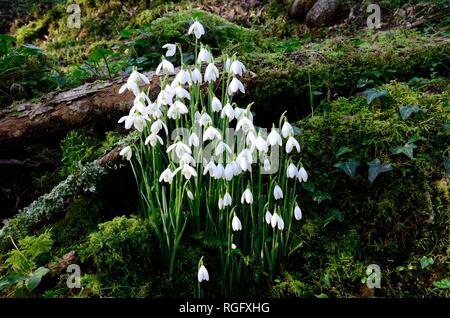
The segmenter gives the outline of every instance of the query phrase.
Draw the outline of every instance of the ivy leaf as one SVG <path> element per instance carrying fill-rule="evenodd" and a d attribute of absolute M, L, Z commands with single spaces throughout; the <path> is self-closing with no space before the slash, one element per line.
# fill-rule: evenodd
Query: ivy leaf
<path fill-rule="evenodd" d="M 50 270 L 48 268 L 42 267 L 40 267 L 37 269 L 27 278 L 25 283 L 27 290 L 31 292 L 33 290 L 38 286 L 41 281 L 42 277 L 46 275 Z"/>
<path fill-rule="evenodd" d="M 374 181 L 380 173 L 388 172 L 393 170 L 391 164 L 381 164 L 381 161 L 377 158 L 374 159 L 374 160 L 368 163 L 369 168 L 368 171 L 368 179 L 370 183 L 373 183 Z"/>
<path fill-rule="evenodd" d="M 331 200 L 332 198 L 330 193 L 318 191 L 314 193 L 313 200 L 319 204 L 324 201 L 327 200 Z"/>
<path fill-rule="evenodd" d="M 429 110 L 421 108 L 417 106 L 403 106 L 401 107 L 400 108 L 400 114 L 402 119 L 405 120 L 410 117 L 413 113 L 416 113 L 420 112 L 425 113 Z"/>
<path fill-rule="evenodd" d="M 351 148 L 347 146 L 344 146 L 340 147 L 336 153 L 336 157 L 340 157 L 342 155 L 346 153 L 349 153 L 353 151 L 352 148 Z"/>
<path fill-rule="evenodd" d="M 20 282 L 24 280 L 28 277 L 21 274 L 15 273 L 13 273 L 4 277 L 0 278 L 0 291 L 3 289 Z"/>
<path fill-rule="evenodd" d="M 399 146 L 391 148 L 391 153 L 394 154 L 398 154 L 402 153 L 409 157 L 411 159 L 413 159 L 413 150 L 417 148 L 417 146 L 413 143 L 408 142 L 403 146 Z"/>
<path fill-rule="evenodd" d="M 325 227 L 334 221 L 337 221 L 341 223 L 344 221 L 344 213 L 338 209 L 334 208 L 327 210 L 326 216 L 323 227 Z"/>
<path fill-rule="evenodd" d="M 376 99 L 380 97 L 387 96 L 388 94 L 387 90 L 383 90 L 378 92 L 375 88 L 371 88 L 371 89 L 365 91 L 365 94 L 367 98 L 367 102 L 369 105 Z"/>
<path fill-rule="evenodd" d="M 434 261 L 432 257 L 422 256 L 420 259 L 420 265 L 422 269 L 423 269 L 430 265 L 434 264 Z"/>
<path fill-rule="evenodd" d="M 441 289 L 450 289 L 450 279 L 446 278 L 444 279 L 442 279 L 433 283 L 433 287 L 434 286 Z"/>
<path fill-rule="evenodd" d="M 355 159 L 352 159 L 346 162 L 340 161 L 335 164 L 334 163 L 334 167 L 339 168 L 345 172 L 347 176 L 351 177 L 351 178 L 355 176 L 356 174 L 356 168 L 360 166 L 360 162 L 359 161 Z"/>

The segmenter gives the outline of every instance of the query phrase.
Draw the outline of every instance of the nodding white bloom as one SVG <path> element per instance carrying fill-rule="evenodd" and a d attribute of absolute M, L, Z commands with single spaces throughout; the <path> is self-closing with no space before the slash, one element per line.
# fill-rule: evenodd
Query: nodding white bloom
<path fill-rule="evenodd" d="M 169 108 L 167 112 L 167 117 L 175 120 L 178 119 L 181 115 L 189 113 L 188 112 L 188 110 L 185 104 L 180 101 L 176 100 Z"/>
<path fill-rule="evenodd" d="M 132 150 L 130 146 L 127 146 L 121 150 L 119 154 L 123 157 L 127 159 L 128 161 L 131 160 L 132 156 Z"/>
<path fill-rule="evenodd" d="M 189 164 L 194 166 L 196 163 L 195 159 L 189 154 L 184 152 L 180 159 L 180 164 Z"/>
<path fill-rule="evenodd" d="M 155 147 L 158 141 L 161 145 L 163 145 L 163 141 L 162 138 L 155 133 L 151 133 L 145 140 L 145 144 L 146 146 L 149 142 L 153 148 L 154 147 Z"/>
<path fill-rule="evenodd" d="M 231 247 L 233 250 L 237 248 L 237 246 L 233 243 L 232 242 Z"/>
<path fill-rule="evenodd" d="M 271 220 L 271 224 L 272 228 L 275 228 L 277 226 L 278 220 L 279 217 L 277 213 L 276 212 L 272 215 Z"/>
<path fill-rule="evenodd" d="M 234 167 L 233 163 L 229 163 L 231 164 L 227 164 L 224 171 L 224 179 L 230 182 L 235 175 L 235 165 Z"/>
<path fill-rule="evenodd" d="M 192 176 L 197 177 L 197 174 L 195 169 L 188 164 L 187 163 L 183 163 L 182 166 L 174 170 L 173 174 L 171 175 L 173 176 L 179 171 L 181 170 L 182 175 L 186 178 L 185 179 L 189 180 Z"/>
<path fill-rule="evenodd" d="M 182 69 L 180 69 L 180 70 L 177 74 L 173 82 L 172 83 L 173 87 L 177 85 L 183 85 L 187 83 L 190 85 L 192 81 L 191 78 L 189 71 Z"/>
<path fill-rule="evenodd" d="M 209 281 L 209 274 L 207 270 L 204 265 L 201 265 L 201 266 L 198 271 L 198 280 L 201 284 L 202 281 Z"/>
<path fill-rule="evenodd" d="M 254 150 L 256 140 L 256 136 L 254 131 L 253 130 L 249 130 L 246 137 L 246 145 L 250 147 L 251 147 L 251 152 L 255 151 Z"/>
<path fill-rule="evenodd" d="M 281 231 L 283 231 L 284 227 L 284 223 L 283 219 L 279 216 L 278 217 L 278 223 L 277 221 L 278 225 L 278 229 Z"/>
<path fill-rule="evenodd" d="M 230 67 L 232 62 L 228 57 L 224 64 L 224 69 L 228 74 L 230 71 Z"/>
<path fill-rule="evenodd" d="M 143 116 L 137 115 L 137 114 L 133 112 L 126 116 L 121 117 L 118 122 L 119 123 L 125 122 L 125 129 L 130 129 L 133 125 L 138 131 L 142 132 L 144 129 L 146 125 L 146 121 Z"/>
<path fill-rule="evenodd" d="M 234 77 L 232 81 L 230 83 L 228 87 L 228 95 L 232 95 L 238 91 L 245 93 L 245 89 L 241 81 L 235 77 Z"/>
<path fill-rule="evenodd" d="M 214 96 L 211 103 L 211 107 L 213 111 L 214 112 L 218 112 L 222 110 L 222 104 L 220 100 L 215 96 Z"/>
<path fill-rule="evenodd" d="M 269 159 L 266 158 L 264 161 L 264 165 L 263 168 L 265 172 L 267 172 L 271 170 L 271 165 Z"/>
<path fill-rule="evenodd" d="M 268 143 L 272 146 L 274 146 L 278 144 L 280 147 L 282 144 L 282 140 L 280 135 L 277 131 L 276 129 L 272 128 L 272 129 L 267 138 Z"/>
<path fill-rule="evenodd" d="M 148 106 L 147 107 L 147 113 L 155 119 L 159 118 L 162 116 L 162 112 L 158 103 L 152 103 Z"/>
<path fill-rule="evenodd" d="M 216 168 L 215 162 L 211 161 L 210 162 L 206 164 L 204 169 L 203 171 L 203 175 L 206 175 L 206 173 L 209 173 L 211 177 L 214 176 L 214 172 Z"/>
<path fill-rule="evenodd" d="M 125 90 L 129 89 L 128 90 L 133 92 L 135 96 L 139 96 L 139 86 L 138 86 L 140 81 L 144 82 L 145 84 L 149 84 L 149 79 L 144 75 L 136 71 L 133 71 L 130 75 L 125 84 L 121 86 L 119 90 L 119 94 L 122 94 Z"/>
<path fill-rule="evenodd" d="M 296 220 L 301 220 L 302 218 L 302 212 L 299 206 L 297 204 L 294 209 L 294 216 Z"/>
<path fill-rule="evenodd" d="M 212 124 L 212 119 L 209 115 L 209 114 L 205 112 L 201 114 L 197 111 L 195 114 L 195 119 L 200 126 L 206 126 L 210 124 Z"/>
<path fill-rule="evenodd" d="M 156 70 L 156 75 L 160 75 L 161 71 L 161 70 L 166 71 L 170 74 L 174 74 L 175 73 L 174 66 L 172 63 L 164 58 L 163 58 L 161 62 L 158 66 Z"/>
<path fill-rule="evenodd" d="M 199 55 L 198 53 L 197 63 L 205 62 L 209 62 L 212 58 L 212 56 L 210 52 L 206 49 L 203 46 L 200 50 Z"/>
<path fill-rule="evenodd" d="M 220 131 L 212 126 L 209 126 L 204 132 L 203 137 L 203 141 L 211 140 L 218 139 L 216 140 L 221 140 L 222 138 Z"/>
<path fill-rule="evenodd" d="M 241 172 L 240 165 L 235 161 L 234 161 L 229 164 L 233 169 L 233 173 L 235 177 L 236 176 L 240 174 Z"/>
<path fill-rule="evenodd" d="M 200 39 L 201 36 L 205 34 L 205 31 L 203 26 L 197 19 L 190 27 L 188 31 L 188 33 L 190 36 L 193 32 L 197 39 Z"/>
<path fill-rule="evenodd" d="M 241 222 L 237 216 L 235 214 L 232 220 L 232 227 L 233 231 L 238 231 L 242 230 L 242 226 Z"/>
<path fill-rule="evenodd" d="M 224 196 L 223 201 L 224 207 L 229 206 L 233 205 L 232 204 L 232 198 L 231 196 L 227 191 Z"/>
<path fill-rule="evenodd" d="M 242 76 L 243 73 L 246 72 L 246 69 L 243 63 L 237 60 L 236 60 L 232 62 L 229 68 L 231 74 Z"/>
<path fill-rule="evenodd" d="M 287 170 L 287 177 L 289 178 L 293 178 L 297 177 L 298 173 L 298 171 L 295 165 L 291 163 L 288 167 Z"/>
<path fill-rule="evenodd" d="M 205 71 L 204 78 L 204 80 L 208 82 L 215 81 L 219 78 L 219 72 L 217 68 L 214 64 L 215 63 L 209 63 Z"/>
<path fill-rule="evenodd" d="M 298 142 L 295 138 L 291 136 L 286 143 L 286 153 L 288 153 L 292 152 L 293 148 L 295 147 L 298 153 L 299 151 L 300 153 L 300 146 Z"/>
<path fill-rule="evenodd" d="M 226 104 L 223 108 L 221 112 L 221 116 L 222 120 L 226 116 L 230 122 L 231 121 L 235 118 L 235 112 L 232 106 L 228 103 L 226 103 Z"/>
<path fill-rule="evenodd" d="M 290 135 L 293 134 L 294 130 L 293 132 L 293 128 L 286 120 L 282 127 L 282 135 L 285 139 L 286 138 Z"/>
<path fill-rule="evenodd" d="M 159 178 L 159 182 L 163 181 L 164 179 L 164 182 L 171 184 L 173 179 L 173 175 L 171 170 L 169 169 L 171 168 L 166 168 L 161 174 Z"/>
<path fill-rule="evenodd" d="M 196 133 L 194 131 L 190 136 L 188 142 L 189 146 L 191 146 L 198 147 L 199 145 L 199 139 Z"/>
<path fill-rule="evenodd" d="M 187 195 L 190 200 L 194 200 L 194 197 L 193 193 L 189 190 L 187 190 Z"/>
<path fill-rule="evenodd" d="M 263 137 L 259 136 L 256 139 L 254 144 L 258 150 L 259 151 L 265 153 L 269 152 L 268 151 L 268 146 L 267 142 Z"/>
<path fill-rule="evenodd" d="M 191 72 L 190 77 L 191 75 L 191 82 L 194 83 L 202 83 L 202 76 L 200 71 L 196 68 Z"/>
<path fill-rule="evenodd" d="M 283 197 L 283 193 L 281 188 L 277 185 L 276 185 L 273 191 L 273 193 L 275 200 L 282 199 Z"/>
<path fill-rule="evenodd" d="M 174 97 L 171 91 L 166 87 L 166 89 L 160 91 L 160 92 L 158 95 L 156 102 L 159 105 L 157 106 L 168 105 L 172 105 L 173 103 L 173 97 Z"/>
<path fill-rule="evenodd" d="M 251 130 L 255 130 L 252 122 L 249 118 L 245 117 L 242 117 L 238 122 L 236 126 L 236 131 L 238 131 L 242 129 L 245 132 L 243 133 L 247 133 Z"/>
<path fill-rule="evenodd" d="M 239 154 L 236 159 L 236 161 L 239 165 L 239 166 L 242 171 L 251 171 L 251 165 L 253 161 L 253 159 L 251 151 L 248 149 L 243 149 Z"/>
<path fill-rule="evenodd" d="M 217 165 L 214 170 L 213 175 L 216 180 L 222 178 L 224 174 L 224 166 L 221 163 L 217 164 Z"/>
<path fill-rule="evenodd" d="M 176 46 L 175 44 L 171 44 L 169 43 L 162 46 L 162 48 L 167 49 L 167 51 L 165 55 L 167 56 L 165 57 L 171 57 L 175 55 L 176 51 Z"/>
<path fill-rule="evenodd" d="M 217 145 L 215 151 L 215 155 L 218 156 L 219 156 L 225 151 L 229 152 L 231 155 L 232 151 L 231 148 L 225 143 L 223 141 L 219 141 Z"/>
<path fill-rule="evenodd" d="M 138 107 L 146 106 L 144 106 L 145 102 L 150 105 L 151 103 L 151 101 L 147 95 L 142 91 L 135 97 L 134 102 L 133 104 L 136 105 L 140 104 L 143 105 Z M 137 110 L 143 113 L 140 108 Z"/>
<path fill-rule="evenodd" d="M 272 214 L 268 211 L 266 211 L 265 216 L 265 221 L 267 224 L 271 224 Z"/>
<path fill-rule="evenodd" d="M 191 154 L 191 148 L 185 144 L 181 141 L 179 141 L 169 146 L 166 151 L 169 153 L 175 150 L 175 152 L 178 158 L 180 158 L 186 153 Z"/>
<path fill-rule="evenodd" d="M 164 128 L 165 131 L 168 136 L 168 129 L 166 125 L 162 120 L 158 119 L 151 125 L 151 130 L 152 134 L 158 134 L 161 129 Z"/>
<path fill-rule="evenodd" d="M 241 202 L 243 205 L 245 201 L 248 204 L 252 204 L 253 202 L 253 196 L 251 190 L 247 188 L 243 193 L 241 197 Z"/>
<path fill-rule="evenodd" d="M 305 167 L 301 167 L 298 171 L 298 179 L 300 182 L 304 181 L 302 182 L 307 182 L 308 178 L 308 174 L 304 168 Z"/>
<path fill-rule="evenodd" d="M 223 210 L 224 208 L 224 200 L 221 198 L 219 198 L 218 205 L 219 210 Z"/>
<path fill-rule="evenodd" d="M 187 90 L 182 87 L 178 85 L 177 86 L 175 89 L 175 95 L 179 98 L 186 98 L 186 99 L 190 100 L 190 94 Z"/>

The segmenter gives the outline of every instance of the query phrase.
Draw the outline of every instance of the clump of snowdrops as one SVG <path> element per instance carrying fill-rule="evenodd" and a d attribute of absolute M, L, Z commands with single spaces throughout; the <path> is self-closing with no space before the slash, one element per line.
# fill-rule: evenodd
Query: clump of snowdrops
<path fill-rule="evenodd" d="M 160 76 L 160 91 L 155 101 L 150 100 L 148 89 L 141 89 L 142 84 L 149 84 L 149 78 L 134 70 L 119 92 L 130 91 L 136 96 L 128 115 L 121 118 L 118 123 L 124 122 L 126 130 L 133 128 L 141 133 L 140 141 L 123 148 L 119 154 L 130 161 L 139 189 L 142 213 L 151 220 L 160 242 L 169 273 L 173 273 L 177 252 L 187 226 L 192 227 L 193 232 L 204 237 L 213 238 L 219 253 L 221 266 L 211 275 L 212 279 L 222 279 L 223 295 L 231 295 L 241 281 L 250 278 L 258 281 L 256 267 L 271 278 L 275 272 L 278 259 L 288 255 L 298 247 L 291 231 L 292 220 L 301 220 L 302 212 L 297 202 L 297 183 L 307 181 L 308 174 L 299 162 L 293 162 L 293 154 L 300 152 L 300 146 L 294 135 L 294 129 L 284 116 L 268 131 L 254 125 L 251 105 L 241 108 L 233 100 L 234 95 L 246 93 L 241 79 L 247 68 L 234 56 L 222 55 L 220 67 L 209 48 L 198 41 L 205 32 L 201 22 L 195 21 L 187 31 L 195 40 L 194 65 L 184 63 L 182 48 L 177 44 L 167 44 L 162 47 L 167 50 L 155 72 Z M 201 282 L 210 278 L 202 257 L 198 266 L 199 296 Z M 182 65 L 177 70 L 169 59 L 176 56 L 178 50 Z"/>

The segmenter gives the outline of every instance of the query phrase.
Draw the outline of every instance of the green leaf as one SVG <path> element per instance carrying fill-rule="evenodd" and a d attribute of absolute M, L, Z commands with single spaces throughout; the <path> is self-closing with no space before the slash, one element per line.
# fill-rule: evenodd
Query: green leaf
<path fill-rule="evenodd" d="M 315 185 L 311 182 L 302 182 L 302 188 L 312 193 L 315 191 Z"/>
<path fill-rule="evenodd" d="M 12 36 L 5 34 L 0 34 L 0 41 L 5 42 L 7 42 L 11 43 L 16 42 L 16 38 Z"/>
<path fill-rule="evenodd" d="M 450 157 L 444 157 L 444 165 L 446 176 L 450 177 Z"/>
<path fill-rule="evenodd" d="M 329 298 L 328 295 L 324 294 L 326 293 L 322 293 L 318 295 L 315 295 L 316 298 Z"/>
<path fill-rule="evenodd" d="M 104 58 L 110 55 L 112 55 L 113 51 L 103 48 L 96 48 L 91 54 L 88 58 L 88 61 L 91 62 L 98 62 Z"/>
<path fill-rule="evenodd" d="M 422 269 L 423 269 L 430 265 L 434 264 L 434 261 L 432 257 L 422 256 L 420 259 L 420 265 Z"/>
<path fill-rule="evenodd" d="M 331 200 L 332 198 L 331 194 L 326 192 L 324 192 L 318 191 L 314 193 L 313 200 L 319 204 L 324 201 L 327 200 Z"/>
<path fill-rule="evenodd" d="M 351 160 L 345 162 L 341 161 L 336 163 L 334 166 L 334 167 L 339 168 L 343 171 L 344 171 L 346 175 L 352 178 L 353 177 L 356 175 L 356 168 L 360 166 L 360 162 L 359 161 L 355 159 L 351 159 Z"/>
<path fill-rule="evenodd" d="M 450 279 L 446 278 L 444 279 L 442 279 L 433 283 L 433 287 L 434 286 L 441 289 L 450 289 Z"/>
<path fill-rule="evenodd" d="M 370 183 L 373 183 L 374 181 L 380 173 L 388 172 L 393 170 L 391 164 L 381 164 L 380 160 L 376 157 L 374 160 L 368 163 L 369 168 L 368 171 L 368 179 Z"/>
<path fill-rule="evenodd" d="M 380 97 L 387 96 L 388 94 L 387 90 L 383 90 L 379 92 L 376 89 L 372 88 L 373 89 L 366 90 L 365 93 L 367 98 L 367 102 L 369 105 L 376 99 Z"/>
<path fill-rule="evenodd" d="M 50 270 L 48 268 L 42 267 L 40 267 L 37 269 L 27 278 L 25 283 L 27 290 L 31 292 L 32 291 L 38 286 L 41 281 L 42 277 L 46 275 Z"/>
<path fill-rule="evenodd" d="M 334 221 L 337 221 L 341 223 L 344 221 L 344 213 L 338 209 L 334 208 L 330 209 L 329 209 L 326 214 L 324 223 L 323 227 L 325 227 Z"/>
<path fill-rule="evenodd" d="M 18 273 L 13 273 L 1 278 L 0 279 L 0 291 L 8 287 L 26 279 L 28 277 Z"/>
<path fill-rule="evenodd" d="M 126 39 L 131 38 L 131 37 L 136 31 L 135 29 L 131 28 L 127 28 L 120 31 L 120 36 Z"/>
<path fill-rule="evenodd" d="M 400 107 L 400 114 L 402 119 L 405 120 L 410 117 L 413 113 L 417 113 L 420 112 L 425 113 L 429 110 L 425 109 L 423 109 L 417 106 L 404 106 Z"/>
<path fill-rule="evenodd" d="M 408 142 L 403 146 L 399 146 L 391 148 L 391 149 L 392 154 L 398 154 L 402 153 L 409 157 L 410 159 L 414 159 L 413 150 L 417 148 L 417 147 L 414 143 L 410 143 Z"/>
<path fill-rule="evenodd" d="M 336 157 L 340 157 L 342 155 L 346 153 L 349 153 L 353 151 L 352 148 L 351 148 L 347 146 L 344 146 L 340 147 L 336 153 Z"/>

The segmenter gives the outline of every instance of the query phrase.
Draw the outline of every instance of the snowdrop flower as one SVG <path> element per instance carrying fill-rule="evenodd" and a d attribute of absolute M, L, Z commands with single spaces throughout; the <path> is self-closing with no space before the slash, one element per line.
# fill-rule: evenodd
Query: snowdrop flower
<path fill-rule="evenodd" d="M 163 181 L 170 184 L 172 183 L 173 177 L 172 171 L 168 168 L 162 172 L 159 178 L 159 182 Z"/>
<path fill-rule="evenodd" d="M 194 200 L 194 196 L 192 192 L 189 190 L 187 191 L 187 195 L 190 200 Z"/>
<path fill-rule="evenodd" d="M 196 68 L 190 74 L 192 84 L 193 83 L 202 83 L 202 76 L 200 71 Z"/>
<path fill-rule="evenodd" d="M 143 131 L 146 125 L 146 121 L 145 120 L 142 116 L 135 114 L 133 114 L 129 120 L 131 120 L 135 129 L 141 132 Z M 124 117 L 122 117 L 119 121 L 119 123 L 122 122 Z M 128 121 L 128 125 L 130 122 L 131 121 Z M 128 126 L 124 127 L 127 128 L 127 127 Z"/>
<path fill-rule="evenodd" d="M 233 250 L 237 248 L 237 246 L 233 243 L 232 242 L 231 247 Z"/>
<path fill-rule="evenodd" d="M 271 170 L 271 167 L 270 162 L 267 158 L 264 160 L 264 164 L 263 168 L 265 172 L 267 172 Z"/>
<path fill-rule="evenodd" d="M 196 20 L 190 27 L 188 31 L 188 33 L 190 36 L 193 32 L 197 39 L 201 39 L 199 38 L 206 33 L 205 32 L 203 25 L 200 22 Z"/>
<path fill-rule="evenodd" d="M 284 223 L 283 219 L 279 216 L 278 217 L 278 223 L 277 221 L 278 229 L 281 231 L 283 231 L 284 227 Z"/>
<path fill-rule="evenodd" d="M 236 131 L 238 131 L 242 129 L 245 132 L 243 133 L 247 133 L 251 130 L 254 130 L 254 126 L 252 122 L 249 118 L 245 117 L 242 117 L 238 122 L 236 126 Z"/>
<path fill-rule="evenodd" d="M 224 171 L 224 179 L 230 182 L 235 175 L 235 166 L 231 163 L 229 164 L 227 164 Z"/>
<path fill-rule="evenodd" d="M 302 212 L 299 206 L 297 204 L 294 209 L 294 216 L 296 220 L 301 220 L 302 218 Z"/>
<path fill-rule="evenodd" d="M 224 208 L 224 200 L 221 198 L 219 198 L 218 205 L 219 210 L 223 210 Z"/>
<path fill-rule="evenodd" d="M 135 96 L 139 96 L 139 87 L 138 85 L 140 81 L 144 82 L 145 84 L 149 84 L 149 81 L 147 77 L 140 73 L 136 71 L 133 71 L 130 75 L 125 84 L 121 86 L 119 90 L 119 94 L 122 94 L 124 91 L 128 89 L 128 90 L 133 92 Z"/>
<path fill-rule="evenodd" d="M 297 177 L 298 173 L 298 171 L 295 165 L 291 163 L 288 167 L 287 170 L 287 177 L 289 178 L 293 178 Z"/>
<path fill-rule="evenodd" d="M 232 227 L 233 231 L 238 231 L 242 230 L 242 226 L 241 222 L 237 216 L 235 214 L 232 220 Z"/>
<path fill-rule="evenodd" d="M 276 185 L 273 191 L 273 193 L 275 200 L 282 199 L 283 197 L 283 193 L 281 188 L 277 185 Z"/>
<path fill-rule="evenodd" d="M 240 174 L 241 172 L 241 170 L 239 164 L 235 161 L 234 161 L 229 164 L 233 169 L 233 173 L 235 177 L 236 176 Z"/>
<path fill-rule="evenodd" d="M 288 140 L 286 144 L 286 153 L 288 153 L 292 152 L 293 148 L 295 147 L 298 153 L 299 151 L 300 153 L 300 146 L 298 142 L 295 138 L 291 136 Z"/>
<path fill-rule="evenodd" d="M 232 151 L 228 145 L 222 141 L 219 141 L 217 145 L 215 150 L 215 154 L 216 156 L 220 156 L 224 151 L 226 151 L 230 153 L 232 153 Z"/>
<path fill-rule="evenodd" d="M 277 226 L 278 220 L 279 217 L 277 213 L 276 212 L 272 215 L 271 220 L 271 224 L 272 228 L 275 228 Z"/>
<path fill-rule="evenodd" d="M 230 122 L 231 121 L 235 118 L 235 113 L 233 107 L 228 103 L 226 103 L 226 104 L 223 108 L 221 112 L 221 116 L 222 120 L 226 116 Z"/>
<path fill-rule="evenodd" d="M 198 53 L 197 63 L 201 64 L 201 62 L 208 62 L 212 59 L 212 55 L 211 54 L 208 50 L 203 47 L 200 50 L 199 55 Z"/>
<path fill-rule="evenodd" d="M 238 91 L 240 91 L 243 93 L 245 93 L 245 89 L 241 81 L 234 77 L 232 81 L 230 83 L 228 89 L 228 95 L 232 95 Z"/>
<path fill-rule="evenodd" d="M 243 72 L 246 72 L 246 69 L 243 63 L 237 60 L 236 60 L 232 62 L 229 68 L 231 74 L 238 75 L 242 76 Z"/>
<path fill-rule="evenodd" d="M 161 70 L 166 71 L 170 74 L 174 74 L 175 73 L 174 66 L 173 64 L 164 58 L 163 58 L 161 62 L 158 66 L 156 70 L 156 75 L 160 75 L 161 71 Z"/>
<path fill-rule="evenodd" d="M 304 181 L 302 182 L 307 182 L 308 176 L 308 174 L 304 168 L 305 167 L 301 167 L 298 171 L 298 179 L 300 182 Z"/>
<path fill-rule="evenodd" d="M 143 106 L 145 105 L 143 105 L 146 101 L 149 105 L 151 104 L 151 100 L 149 98 L 145 93 L 146 92 L 140 92 L 139 95 L 136 96 L 134 100 L 134 105 L 141 104 Z M 142 113 L 144 113 L 138 108 L 136 109 Z"/>
<path fill-rule="evenodd" d="M 181 172 L 185 179 L 190 180 L 190 179 L 192 176 L 197 177 L 197 174 L 195 169 L 188 164 L 183 164 L 181 168 Z M 177 171 L 177 168 L 174 172 L 175 175 Z M 180 169 L 179 167 L 178 169 Z"/>
<path fill-rule="evenodd" d="M 202 281 L 209 281 L 209 274 L 207 270 L 204 265 L 201 265 L 201 266 L 198 271 L 198 280 L 201 284 Z"/>
<path fill-rule="evenodd" d="M 168 43 L 161 47 L 168 50 L 167 51 L 165 55 L 167 56 L 165 57 L 171 57 L 175 55 L 176 51 L 176 46 L 177 45 L 173 44 Z"/>
<path fill-rule="evenodd" d="M 134 111 L 133 113 L 130 109 L 130 114 L 126 116 L 121 117 L 118 122 L 119 124 L 123 122 L 125 122 L 125 127 L 127 130 L 131 128 L 132 127 L 134 122 L 135 116 Z"/>
<path fill-rule="evenodd" d="M 223 199 L 224 207 L 229 206 L 233 205 L 232 204 L 232 199 L 231 195 L 227 192 L 226 192 Z"/>
<path fill-rule="evenodd" d="M 191 146 L 198 147 L 199 145 L 199 139 L 196 133 L 192 133 L 189 138 L 188 142 L 189 146 Z"/>
<path fill-rule="evenodd" d="M 293 128 L 286 120 L 282 127 L 282 135 L 285 139 L 286 138 L 290 135 L 293 134 L 294 130 L 293 132 Z"/>
<path fill-rule="evenodd" d="M 168 129 L 166 125 L 162 120 L 158 119 L 151 125 L 151 130 L 152 134 L 158 134 L 161 129 L 164 128 L 165 131 L 168 136 Z"/>
<path fill-rule="evenodd" d="M 175 101 L 172 106 L 168 109 L 167 114 L 168 118 L 174 119 L 174 120 L 178 119 L 181 115 L 189 113 L 188 112 L 188 110 L 185 104 L 180 101 Z"/>
<path fill-rule="evenodd" d="M 212 124 L 212 119 L 209 115 L 209 114 L 205 112 L 200 115 L 200 113 L 196 112 L 195 117 L 195 118 L 197 122 L 200 126 L 207 126 L 208 124 Z"/>
<path fill-rule="evenodd" d="M 266 211 L 265 216 L 265 220 L 267 224 L 271 224 L 272 214 L 268 211 Z"/>
<path fill-rule="evenodd" d="M 147 113 L 153 117 L 155 119 L 159 118 L 163 115 L 162 114 L 159 104 L 158 106 L 158 103 L 152 103 L 148 106 L 147 107 Z"/>
<path fill-rule="evenodd" d="M 249 149 L 243 149 L 239 154 L 236 159 L 236 161 L 239 165 L 242 171 L 251 171 L 251 165 L 253 161 L 252 155 Z"/>
<path fill-rule="evenodd" d="M 215 96 L 214 96 L 211 103 L 211 107 L 214 113 L 215 112 L 220 112 L 222 109 L 222 104 L 220 100 Z"/>
<path fill-rule="evenodd" d="M 215 167 L 214 172 L 214 177 L 217 181 L 217 179 L 221 179 L 223 177 L 224 173 L 224 166 L 220 163 Z"/>
<path fill-rule="evenodd" d="M 158 141 L 161 145 L 163 145 L 163 141 L 162 138 L 155 133 L 152 133 L 147 137 L 145 141 L 145 145 L 148 145 L 146 144 L 150 143 L 152 147 L 155 147 Z"/>
<path fill-rule="evenodd" d="M 119 154 L 123 157 L 127 159 L 129 161 L 131 160 L 132 156 L 132 150 L 130 146 L 127 146 L 121 150 Z"/>
<path fill-rule="evenodd" d="M 243 193 L 241 197 L 241 202 L 243 205 L 245 201 L 248 204 L 252 204 L 253 202 L 253 196 L 251 190 L 247 188 Z"/>
<path fill-rule="evenodd" d="M 183 154 L 180 159 L 180 164 L 189 164 L 194 166 L 196 164 L 195 160 L 191 155 L 187 153 L 183 153 Z"/>
<path fill-rule="evenodd" d="M 203 175 L 206 175 L 206 173 L 209 173 L 211 177 L 212 176 L 214 175 L 214 170 L 215 172 L 216 167 L 215 163 L 213 161 L 209 161 L 211 162 L 207 163 L 203 171 Z"/>
<path fill-rule="evenodd" d="M 186 99 L 190 100 L 190 94 L 187 90 L 182 87 L 178 85 L 177 86 L 175 89 L 175 95 L 179 98 L 186 98 Z"/>
<path fill-rule="evenodd" d="M 228 57 L 224 64 L 224 68 L 227 73 L 231 72 L 230 71 L 230 67 L 232 62 Z"/>
<path fill-rule="evenodd" d="M 203 141 L 211 140 L 218 139 L 216 140 L 221 140 L 222 138 L 220 131 L 213 127 L 214 126 L 209 126 L 205 131 L 203 135 Z"/>
<path fill-rule="evenodd" d="M 208 82 L 215 81 L 219 78 L 219 72 L 217 68 L 213 63 L 209 63 L 205 71 L 204 78 L 204 80 Z"/>
<path fill-rule="evenodd" d="M 268 145 L 266 141 L 263 137 L 259 136 L 256 139 L 254 144 L 258 150 L 259 151 L 265 153 L 269 152 L 268 151 Z"/>
<path fill-rule="evenodd" d="M 249 130 L 246 137 L 246 145 L 250 147 L 251 147 L 251 152 L 255 151 L 254 150 L 255 145 L 256 141 L 256 136 L 254 131 L 253 130 Z"/>
<path fill-rule="evenodd" d="M 187 83 L 190 85 L 192 80 L 191 81 L 191 77 L 189 71 L 182 69 L 177 73 L 177 74 L 172 84 L 174 88 L 177 85 L 183 85 Z"/>
<path fill-rule="evenodd" d="M 181 158 L 185 152 L 186 153 L 191 154 L 191 148 L 185 144 L 181 141 L 179 141 L 169 146 L 166 151 L 168 153 L 172 152 L 174 149 L 178 158 Z"/>
<path fill-rule="evenodd" d="M 268 143 L 272 146 L 274 146 L 278 144 L 280 147 L 282 144 L 282 140 L 280 135 L 277 131 L 276 129 L 272 128 L 272 129 L 267 138 Z"/>

